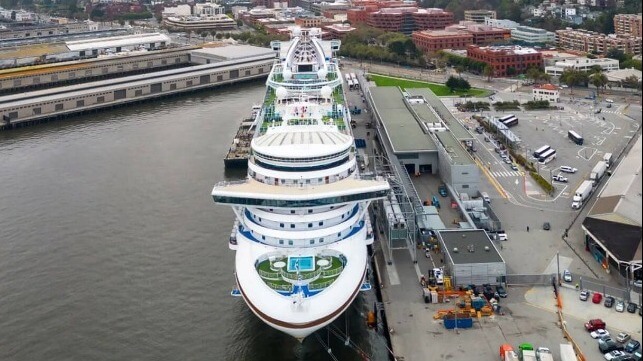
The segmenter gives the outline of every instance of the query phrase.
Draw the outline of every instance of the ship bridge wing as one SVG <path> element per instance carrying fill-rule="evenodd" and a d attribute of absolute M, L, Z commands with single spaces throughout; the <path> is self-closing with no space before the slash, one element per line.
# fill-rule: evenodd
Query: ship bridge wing
<path fill-rule="evenodd" d="M 389 193 L 389 183 L 384 180 L 367 180 L 352 178 L 348 178 L 328 184 L 293 187 L 277 186 L 259 182 L 250 178 L 246 181 L 234 183 L 220 183 L 213 188 L 212 195 L 216 203 L 276 208 L 285 207 L 313 207 L 363 201 L 384 198 Z"/>

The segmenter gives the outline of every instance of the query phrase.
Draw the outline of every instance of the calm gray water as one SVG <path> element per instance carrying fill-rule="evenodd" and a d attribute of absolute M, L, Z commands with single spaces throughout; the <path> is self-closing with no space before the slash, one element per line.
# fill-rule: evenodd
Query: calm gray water
<path fill-rule="evenodd" d="M 233 283 L 233 252 L 226 246 L 234 215 L 228 207 L 215 206 L 210 195 L 213 184 L 225 178 L 222 159 L 241 119 L 249 114 L 251 104 L 260 102 L 265 89 L 261 81 L 93 114 L 12 131 L 0 132 L 0 360 L 333 360 L 312 335 L 301 345 L 295 340 L 262 324 L 246 307 L 241 299 L 228 296 Z M 363 314 L 372 306 L 373 294 L 368 294 L 357 300 L 348 314 L 351 340 L 375 360 L 387 360 L 384 338 L 365 328 Z M 359 354 L 329 334 L 334 356 L 339 360 L 363 360 Z M 344 331 L 344 318 L 339 318 L 338 327 Z M 326 343 L 327 331 L 318 333 Z"/>

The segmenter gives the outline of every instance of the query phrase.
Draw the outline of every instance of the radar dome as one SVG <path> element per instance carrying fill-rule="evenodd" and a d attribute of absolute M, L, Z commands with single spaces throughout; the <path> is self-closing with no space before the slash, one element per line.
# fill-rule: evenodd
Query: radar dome
<path fill-rule="evenodd" d="M 323 98 L 330 98 L 332 91 L 331 87 L 327 86 L 323 86 L 320 91 L 321 94 Z"/>
<path fill-rule="evenodd" d="M 281 86 L 276 89 L 276 95 L 279 100 L 283 99 L 288 95 L 288 91 L 285 87 Z"/>
<path fill-rule="evenodd" d="M 288 81 L 289 80 L 292 78 L 292 71 L 288 69 L 285 69 L 283 72 L 283 76 L 284 80 Z"/>
<path fill-rule="evenodd" d="M 326 69 L 322 68 L 317 71 L 318 78 L 321 79 L 325 80 L 328 72 L 327 71 Z"/>

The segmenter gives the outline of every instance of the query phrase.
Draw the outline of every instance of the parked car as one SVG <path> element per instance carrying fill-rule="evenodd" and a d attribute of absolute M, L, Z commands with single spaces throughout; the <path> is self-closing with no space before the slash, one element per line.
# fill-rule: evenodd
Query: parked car
<path fill-rule="evenodd" d="M 599 304 L 601 302 L 602 298 L 602 294 L 601 294 L 597 292 L 593 294 L 592 298 L 592 302 L 595 304 Z"/>
<path fill-rule="evenodd" d="M 590 332 L 594 331 L 598 329 L 606 329 L 606 323 L 601 319 L 591 319 L 584 325 L 587 331 Z"/>
<path fill-rule="evenodd" d="M 624 343 L 630 340 L 631 336 L 627 333 L 625 332 L 621 332 L 617 335 L 616 340 L 617 342 Z"/>
<path fill-rule="evenodd" d="M 636 351 L 631 354 L 634 360 L 637 361 L 641 361 L 643 358 L 641 351 Z"/>
<path fill-rule="evenodd" d="M 604 305 L 606 308 L 610 308 L 613 307 L 615 300 L 616 299 L 612 296 L 606 296 L 604 301 Z"/>
<path fill-rule="evenodd" d="M 556 175 L 553 175 L 551 180 L 564 183 L 568 182 L 568 178 L 563 176 L 560 174 Z"/>
<path fill-rule="evenodd" d="M 617 357 L 625 355 L 626 354 L 622 351 L 618 350 L 614 350 L 604 354 L 604 358 L 609 361 L 610 361 Z"/>
<path fill-rule="evenodd" d="M 591 332 L 590 335 L 592 338 L 597 339 L 602 339 L 606 336 L 610 336 L 609 332 L 607 330 L 603 329 L 598 329 L 596 330 Z"/>
<path fill-rule="evenodd" d="M 635 313 L 637 309 L 637 305 L 635 303 L 631 302 L 629 302 L 627 306 L 627 311 L 630 313 Z"/>
<path fill-rule="evenodd" d="M 551 229 L 551 226 L 549 222 L 544 222 L 543 225 L 543 230 L 547 230 L 547 231 Z"/>
<path fill-rule="evenodd" d="M 611 361 L 637 361 L 635 357 L 633 355 L 625 353 L 624 355 L 613 358 Z"/>
<path fill-rule="evenodd" d="M 631 281 L 632 286 L 639 288 L 639 289 L 643 287 L 643 281 L 639 279 L 640 280 L 635 280 Z"/>
<path fill-rule="evenodd" d="M 515 164 L 511 164 L 511 166 L 510 166 L 512 170 L 517 171 L 519 170 L 518 166 Z"/>
<path fill-rule="evenodd" d="M 622 351 L 624 347 L 622 345 L 610 338 L 606 338 L 608 339 L 603 339 L 599 340 L 599 349 L 603 354 L 616 350 L 620 350 Z"/>
<path fill-rule="evenodd" d="M 499 297 L 504 298 L 508 297 L 507 296 L 507 293 L 505 289 L 502 285 L 497 285 L 496 288 L 496 293 Z"/>
<path fill-rule="evenodd" d="M 639 341 L 632 339 L 630 341 L 625 344 L 625 346 L 624 350 L 629 353 L 633 353 L 633 352 L 638 350 L 641 345 Z"/>
<path fill-rule="evenodd" d="M 582 290 L 579 295 L 579 299 L 582 301 L 587 301 L 587 300 L 589 297 L 589 291 L 585 290 Z"/>
<path fill-rule="evenodd" d="M 572 282 L 572 275 L 570 271 L 566 269 L 566 270 L 563 271 L 563 280 L 566 282 Z"/>
<path fill-rule="evenodd" d="M 562 166 L 559 168 L 561 172 L 568 173 L 576 173 L 578 171 L 577 168 L 575 168 L 568 166 Z"/>
<path fill-rule="evenodd" d="M 615 306 L 615 311 L 620 312 L 624 312 L 625 308 L 625 306 L 624 301 L 620 300 L 617 300 Z"/>

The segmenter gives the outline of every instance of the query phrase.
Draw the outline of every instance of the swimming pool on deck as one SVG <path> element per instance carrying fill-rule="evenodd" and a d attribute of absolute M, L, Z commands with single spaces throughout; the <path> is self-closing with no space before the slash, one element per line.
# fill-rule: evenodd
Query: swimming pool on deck
<path fill-rule="evenodd" d="M 288 266 L 287 268 L 288 272 L 295 272 L 299 271 L 302 272 L 312 271 L 315 269 L 314 256 L 305 256 L 303 257 L 288 257 Z"/>

